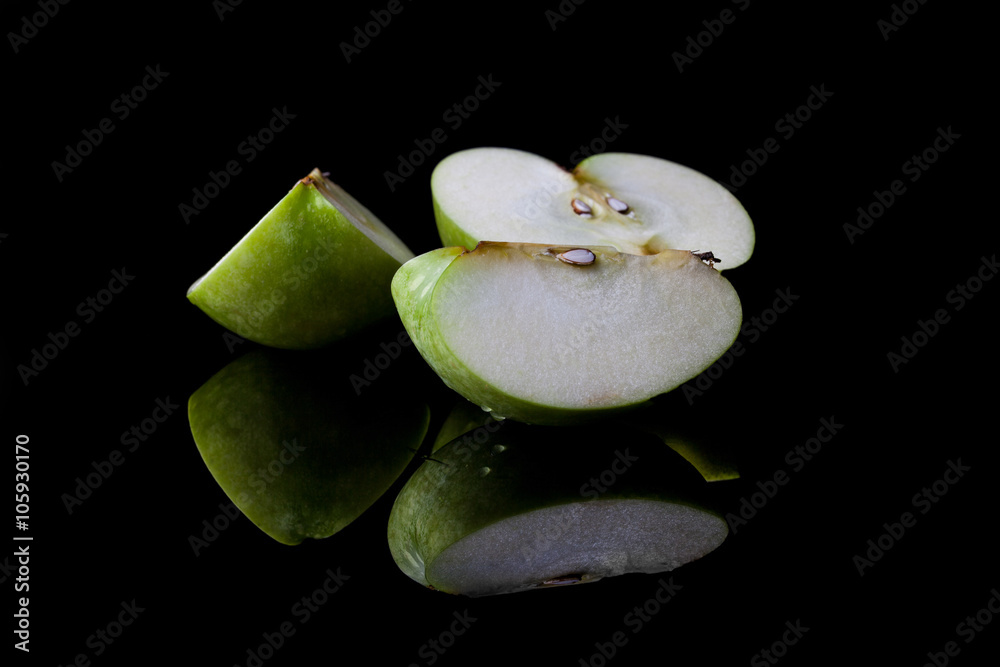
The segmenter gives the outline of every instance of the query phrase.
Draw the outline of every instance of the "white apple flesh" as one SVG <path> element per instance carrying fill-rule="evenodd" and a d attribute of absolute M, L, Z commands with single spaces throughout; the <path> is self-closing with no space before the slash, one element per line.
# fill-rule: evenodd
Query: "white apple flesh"
<path fill-rule="evenodd" d="M 453 153 L 436 166 L 431 181 L 435 215 L 444 246 L 459 245 L 471 249 L 481 240 L 568 245 L 609 245 L 630 254 L 654 254 L 666 249 L 711 250 L 722 264 L 717 269 L 737 267 L 751 256 L 755 238 L 753 224 L 740 202 L 720 184 L 693 169 L 657 157 L 620 153 L 597 154 L 583 161 L 571 172 L 540 156 L 507 148 L 478 148 Z"/>
<path fill-rule="evenodd" d="M 473 252 L 454 247 L 433 251 L 406 262 L 393 279 L 392 292 L 403 323 L 422 356 L 449 387 L 498 417 L 539 424 L 571 424 L 589 416 L 635 405 L 675 388 L 700 373 L 728 349 L 740 329 L 742 310 L 737 294 L 727 279 L 690 252 L 674 250 L 643 256 L 621 253 L 610 247 L 577 247 L 483 242 Z"/>

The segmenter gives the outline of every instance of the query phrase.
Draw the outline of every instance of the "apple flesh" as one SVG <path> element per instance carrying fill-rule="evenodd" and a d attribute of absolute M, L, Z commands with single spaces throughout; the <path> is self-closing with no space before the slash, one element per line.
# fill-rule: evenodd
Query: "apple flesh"
<path fill-rule="evenodd" d="M 724 541 L 729 527 L 707 500 L 706 483 L 691 465 L 653 436 L 620 427 L 538 427 L 513 423 L 505 425 L 482 444 L 468 444 L 461 437 L 438 449 L 406 482 L 392 507 L 388 527 L 389 548 L 400 570 L 418 583 L 447 593 L 481 596 L 592 582 L 627 573 L 656 573 L 670 570 L 707 555 Z"/>
<path fill-rule="evenodd" d="M 389 289 L 392 277 L 401 264 L 414 255 L 391 230 L 359 202 L 316 170 L 295 184 L 291 191 L 211 269 L 188 289 L 187 298 L 217 322 L 240 336 L 274 348 L 307 349 L 326 346 L 393 314 L 394 309 Z"/>
<path fill-rule="evenodd" d="M 386 379 L 358 395 L 344 379 L 360 363 L 351 355 L 350 363 L 326 356 L 324 352 L 296 353 L 261 348 L 230 363 L 191 395 L 188 406 L 190 428 L 200 454 L 217 483 L 240 510 L 265 533 L 282 544 L 295 545 L 308 538 L 326 538 L 344 528 L 371 506 L 401 475 L 417 451 L 429 426 L 429 411 L 425 405 L 409 400 Z"/>
<path fill-rule="evenodd" d="M 473 252 L 456 246 L 429 252 L 405 263 L 393 279 L 392 293 L 405 328 L 424 359 L 448 386 L 496 417 L 540 424 L 568 424 L 642 403 L 698 375 L 729 348 L 739 331 L 743 311 L 732 284 L 690 252 L 674 250 L 643 256 L 621 253 L 609 247 L 556 247 L 543 244 L 481 243 Z"/>
<path fill-rule="evenodd" d="M 630 254 L 655 254 L 667 249 L 712 250 L 727 269 L 741 265 L 751 256 L 755 238 L 753 224 L 740 202 L 719 183 L 688 167 L 655 157 L 622 153 L 604 153 L 587 158 L 571 171 L 532 153 L 504 148 L 479 148 L 456 152 L 440 162 L 433 172 L 431 182 L 436 221 L 443 245 L 473 248 L 480 240 L 571 245 L 608 245 Z"/>

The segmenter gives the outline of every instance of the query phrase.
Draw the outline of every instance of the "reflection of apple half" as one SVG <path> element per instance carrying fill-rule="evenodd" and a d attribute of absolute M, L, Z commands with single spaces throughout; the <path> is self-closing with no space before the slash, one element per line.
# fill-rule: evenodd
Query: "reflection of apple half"
<path fill-rule="evenodd" d="M 359 202 L 316 170 L 302 180 L 233 248 L 212 269 L 191 286 L 186 296 L 218 323 L 245 338 L 273 347 L 299 349 L 320 347 L 347 336 L 393 313 L 389 286 L 395 270 L 414 255 L 392 231 Z"/>
<path fill-rule="evenodd" d="M 264 532 L 283 544 L 297 544 L 308 538 L 325 538 L 341 530 L 373 504 L 402 474 L 422 442 L 429 423 L 429 409 L 418 402 L 409 403 L 385 380 L 359 396 L 342 380 L 355 359 L 334 363 L 320 353 L 293 353 L 276 350 L 259 349 L 228 364 L 190 397 L 188 409 L 191 431 L 200 453 L 216 482 L 244 514 Z"/>
<path fill-rule="evenodd" d="M 645 256 L 625 254 L 606 247 L 585 248 L 483 242 L 473 252 L 454 247 L 435 250 L 407 262 L 395 275 L 391 289 L 404 325 L 422 356 L 450 388 L 499 417 L 540 424 L 572 423 L 583 417 L 639 404 L 676 387 L 703 371 L 728 349 L 739 331 L 742 313 L 738 297 L 730 283 L 691 252 L 676 250 Z"/>
<path fill-rule="evenodd" d="M 616 425 L 597 427 L 545 427 L 508 424 L 481 442 L 459 438 L 437 450 L 407 481 L 394 503 L 388 526 L 388 541 L 393 558 L 404 573 L 421 584 L 449 593 L 481 596 L 584 583 L 628 573 L 654 573 L 668 571 L 706 555 L 721 544 L 729 531 L 725 520 L 706 505 L 707 484 L 691 465 L 653 436 Z"/>
<path fill-rule="evenodd" d="M 752 222 L 738 200 L 721 185 L 693 169 L 655 157 L 621 153 L 604 153 L 587 158 L 571 172 L 544 158 L 523 151 L 501 148 L 479 148 L 456 152 L 440 162 L 432 174 L 432 195 L 439 232 L 445 246 L 458 245 L 471 249 L 481 240 L 570 245 L 608 245 L 630 254 L 654 254 L 665 249 L 710 250 L 723 262 L 719 268 L 733 268 L 745 262 L 752 253 L 755 237 Z"/>

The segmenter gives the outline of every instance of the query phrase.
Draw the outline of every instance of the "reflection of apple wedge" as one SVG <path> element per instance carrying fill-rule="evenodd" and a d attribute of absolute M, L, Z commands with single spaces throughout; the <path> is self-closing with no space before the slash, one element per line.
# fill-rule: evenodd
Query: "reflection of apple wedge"
<path fill-rule="evenodd" d="M 708 554 L 722 543 L 729 530 L 723 518 L 704 506 L 706 483 L 693 467 L 654 436 L 619 427 L 546 427 L 509 424 L 481 444 L 457 439 L 438 450 L 420 466 L 398 495 L 389 518 L 388 539 L 393 558 L 404 573 L 419 583 L 449 593 L 478 596 L 589 582 L 626 573 L 653 573 L 671 570 Z"/>
<path fill-rule="evenodd" d="M 189 288 L 188 298 L 218 323 L 245 338 L 273 347 L 299 349 L 320 347 L 343 338 L 393 314 L 393 303 L 388 289 L 395 270 L 414 255 L 391 230 L 361 204 L 317 170 L 302 180 L 212 268 Z"/>
<path fill-rule="evenodd" d="M 739 201 L 718 183 L 693 169 L 656 157 L 620 153 L 604 153 L 587 158 L 571 172 L 540 156 L 505 148 L 477 148 L 457 152 L 442 160 L 432 174 L 431 184 L 437 224 L 444 246 L 459 245 L 471 249 L 480 241 L 508 241 L 570 245 L 607 245 L 631 254 L 654 254 L 666 249 L 712 250 L 728 269 L 748 260 L 754 247 L 754 226 Z"/>
<path fill-rule="evenodd" d="M 467 400 L 460 399 L 445 419 L 436 436 L 431 449 L 432 452 L 436 451 L 453 440 L 466 434 L 475 433 L 475 439 L 484 440 L 505 424 L 493 418 L 493 416 Z"/>
<path fill-rule="evenodd" d="M 742 310 L 735 290 L 723 276 L 688 251 L 670 250 L 647 256 L 628 255 L 606 247 L 572 248 L 543 245 L 482 242 L 473 252 L 454 247 L 432 251 L 407 262 L 393 278 L 392 293 L 405 328 L 423 357 L 450 388 L 499 417 L 540 424 L 561 424 L 640 404 L 693 378 L 726 352 L 739 331 Z"/>
<path fill-rule="evenodd" d="M 740 477 L 736 458 L 731 450 L 706 435 L 693 433 L 690 428 L 678 428 L 670 426 L 668 420 L 654 417 L 647 409 L 629 415 L 622 420 L 635 428 L 655 435 L 697 469 L 708 482 L 736 479 Z"/>
<path fill-rule="evenodd" d="M 416 402 L 408 403 L 394 390 L 387 392 L 386 380 L 359 397 L 342 378 L 347 378 L 347 365 L 330 364 L 324 353 L 292 353 L 259 349 L 229 364 L 190 396 L 188 411 L 191 430 L 199 450 L 213 477 L 233 502 L 258 527 L 280 543 L 296 544 L 307 538 L 326 538 L 348 525 L 378 499 L 402 473 L 421 444 L 429 422 L 428 409 Z"/>

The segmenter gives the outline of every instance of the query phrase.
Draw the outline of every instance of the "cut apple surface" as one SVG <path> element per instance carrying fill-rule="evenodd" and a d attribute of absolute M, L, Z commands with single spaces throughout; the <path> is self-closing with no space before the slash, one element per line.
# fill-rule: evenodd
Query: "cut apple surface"
<path fill-rule="evenodd" d="M 296 349 L 319 348 L 346 337 L 394 313 L 389 287 L 394 271 L 414 255 L 399 238 L 370 211 L 317 170 L 296 183 L 290 192 L 231 249 L 214 267 L 189 288 L 187 298 L 218 323 L 245 338 L 273 347 Z"/>
<path fill-rule="evenodd" d="M 402 488 L 390 515 L 387 538 L 395 562 L 406 575 L 423 585 L 448 593 L 481 596 L 594 582 L 603 578 L 629 573 L 656 573 L 670 570 L 707 555 L 724 541 L 729 527 L 707 500 L 706 483 L 692 466 L 655 437 L 620 427 L 536 427 L 510 423 L 483 442 L 454 439 L 422 464 Z"/>
<path fill-rule="evenodd" d="M 629 254 L 654 254 L 666 249 L 711 250 L 721 264 L 717 269 L 737 267 L 752 254 L 755 238 L 753 224 L 740 202 L 719 183 L 688 167 L 655 157 L 622 153 L 602 153 L 583 160 L 572 172 L 542 157 L 522 151 L 504 148 L 477 148 L 454 153 L 440 162 L 432 174 L 431 186 L 438 229 L 444 245 L 474 248 L 479 241 L 496 241 L 577 245 L 608 245 Z"/>
<path fill-rule="evenodd" d="M 728 280 L 689 251 L 672 250 L 645 256 L 627 254 L 608 247 L 582 247 L 483 242 L 473 252 L 456 247 L 438 249 L 406 262 L 393 279 L 392 293 L 404 325 L 422 356 L 449 387 L 497 417 L 542 424 L 562 424 L 638 404 L 676 387 L 704 370 L 728 349 L 739 331 L 742 314 L 739 298 Z"/>

